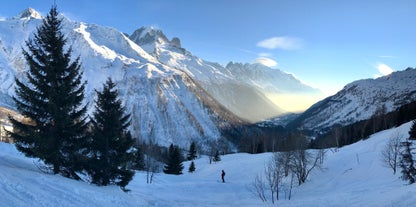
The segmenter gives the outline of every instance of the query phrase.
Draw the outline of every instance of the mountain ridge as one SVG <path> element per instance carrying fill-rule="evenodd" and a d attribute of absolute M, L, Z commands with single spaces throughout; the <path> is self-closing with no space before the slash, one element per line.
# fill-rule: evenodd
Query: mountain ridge
<path fill-rule="evenodd" d="M 221 136 L 221 127 L 229 127 L 235 124 L 253 124 L 295 112 L 290 108 L 294 100 L 299 103 L 305 102 L 305 94 L 313 96 L 317 102 L 296 118 L 292 125 L 302 129 L 321 129 L 336 124 L 346 124 L 367 118 L 384 104 L 388 112 L 415 98 L 415 93 L 412 89 L 415 76 L 401 78 L 404 83 L 411 82 L 411 84 L 397 84 L 400 80 L 394 80 L 398 72 L 375 80 L 369 79 L 356 81 L 347 85 L 339 92 L 333 96 L 320 100 L 322 92 L 303 83 L 291 74 L 256 63 L 229 63 L 225 66 L 199 58 L 181 46 L 181 40 L 176 37 L 169 40 L 161 30 L 153 27 L 141 27 L 131 35 L 127 35 L 113 28 L 87 23 L 73 21 L 62 15 L 63 21 L 63 32 L 68 39 L 68 45 L 75 45 L 73 52 L 74 57 L 80 57 L 85 78 L 88 82 L 86 89 L 87 98 L 85 102 L 90 104 L 89 108 L 91 113 L 94 96 L 94 89 L 99 89 L 109 76 L 119 85 L 122 100 L 134 117 L 131 129 L 134 136 L 146 139 L 153 139 L 166 145 L 178 143 L 183 146 L 194 140 L 205 142 L 218 140 Z M 0 95 L 0 106 L 14 110 L 12 101 L 14 78 L 24 79 L 24 71 L 28 70 L 21 52 L 23 42 L 32 36 L 33 32 L 42 21 L 36 17 L 37 12 L 29 9 L 21 13 L 20 18 L 11 18 L 0 21 Z M 373 97 L 377 93 L 381 98 Z M 385 83 L 378 82 L 385 79 Z M 369 97 L 372 101 L 366 101 Z M 354 105 L 359 106 L 355 110 Z"/>
<path fill-rule="evenodd" d="M 221 104 L 227 108 L 237 116 L 251 123 L 257 122 L 288 113 L 290 111 L 279 106 L 279 100 L 275 101 L 269 96 L 277 94 L 281 95 L 282 91 L 277 88 L 286 88 L 285 93 L 297 93 L 301 96 L 304 93 L 314 93 L 319 96 L 321 92 L 303 84 L 291 75 L 279 70 L 256 64 L 243 64 L 230 62 L 226 67 L 220 65 L 220 64 L 207 61 L 193 55 L 188 51 L 177 44 L 172 43 L 175 38 L 170 41 L 162 31 L 153 27 L 141 27 L 130 36 L 131 39 L 164 64 L 183 71 L 192 77 L 205 90 Z M 287 83 L 294 86 L 297 86 L 297 90 L 288 90 Z M 252 76 L 256 73 L 263 75 Z M 283 79 L 286 83 L 280 83 Z"/>
<path fill-rule="evenodd" d="M 396 110 L 401 106 L 407 104 L 416 100 L 416 73 L 416 69 L 408 68 L 406 70 L 393 72 L 392 74 L 374 79 L 368 79 L 358 80 L 348 84 L 340 91 L 334 95 L 326 98 L 319 102 L 313 105 L 291 123 L 289 125 L 296 128 L 319 131 L 325 128 L 329 128 L 336 124 L 344 126 L 355 122 L 367 119 L 377 113 L 387 113 Z"/>

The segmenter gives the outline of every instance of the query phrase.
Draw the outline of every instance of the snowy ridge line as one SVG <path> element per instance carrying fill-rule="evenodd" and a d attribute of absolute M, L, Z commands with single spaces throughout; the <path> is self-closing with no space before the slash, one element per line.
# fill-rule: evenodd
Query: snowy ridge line
<path fill-rule="evenodd" d="M 368 119 L 378 111 L 391 112 L 406 104 L 416 101 L 416 69 L 409 68 L 402 71 L 398 71 L 386 76 L 375 79 L 369 79 L 356 81 L 345 86 L 340 92 L 317 103 L 312 106 L 307 110 L 297 119 L 291 124 L 301 129 L 318 130 L 330 127 L 336 124 L 340 124 L 344 126 L 359 121 Z"/>

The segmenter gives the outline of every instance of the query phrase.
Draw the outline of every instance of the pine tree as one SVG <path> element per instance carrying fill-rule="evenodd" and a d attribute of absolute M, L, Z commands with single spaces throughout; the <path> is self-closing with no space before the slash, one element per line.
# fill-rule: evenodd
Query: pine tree
<path fill-rule="evenodd" d="M 175 146 L 172 143 L 169 148 L 167 160 L 167 162 L 164 168 L 163 172 L 167 174 L 173 174 L 177 175 L 182 174 L 183 166 L 182 162 L 183 160 L 179 147 Z"/>
<path fill-rule="evenodd" d="M 88 171 L 92 178 L 92 182 L 98 185 L 116 184 L 124 188 L 130 181 L 134 175 L 134 171 L 130 167 L 134 161 L 135 157 L 134 142 L 127 128 L 130 126 L 130 115 L 125 115 L 125 110 L 118 96 L 118 92 L 115 88 L 115 83 L 113 83 L 111 79 L 108 79 L 104 86 L 102 91 L 96 91 L 97 97 L 95 108 L 95 111 L 91 120 L 92 126 L 91 139 L 89 143 L 90 152 L 90 156 Z"/>
<path fill-rule="evenodd" d="M 218 162 L 222 160 L 221 159 L 220 154 L 218 150 L 217 149 L 213 159 L 214 162 Z"/>
<path fill-rule="evenodd" d="M 402 150 L 399 165 L 402 170 L 401 169 L 402 176 L 400 177 L 404 180 L 409 182 L 409 184 L 415 183 L 416 173 L 416 171 L 412 154 L 412 142 L 409 140 L 405 140 L 407 141 L 402 142 Z"/>
<path fill-rule="evenodd" d="M 412 140 L 416 140 L 416 120 L 413 120 L 412 125 L 409 132 L 409 137 L 410 135 L 409 139 Z"/>
<path fill-rule="evenodd" d="M 197 169 L 196 168 L 194 162 L 192 161 L 189 167 L 188 172 L 192 173 L 193 172 Z"/>
<path fill-rule="evenodd" d="M 82 158 L 81 152 L 82 143 L 85 139 L 86 123 L 86 106 L 81 106 L 84 98 L 84 90 L 86 82 L 82 82 L 82 73 L 79 57 L 71 61 L 72 49 L 64 50 L 67 41 L 61 31 L 62 27 L 62 21 L 58 16 L 57 7 L 53 6 L 36 32 L 33 38 L 26 41 L 27 50 L 23 49 L 23 54 L 29 66 L 29 71 L 25 73 L 26 80 L 16 79 L 15 97 L 13 97 L 18 110 L 28 121 L 22 121 L 9 117 L 14 129 L 10 134 L 14 140 L 17 149 L 29 157 L 40 158 L 55 174 L 59 173 L 64 176 L 79 179 L 75 171 L 81 170 L 80 162 Z"/>
<path fill-rule="evenodd" d="M 189 161 L 193 160 L 197 157 L 196 154 L 197 153 L 196 150 L 196 146 L 195 142 L 192 142 L 190 145 L 189 151 L 187 156 L 187 160 Z"/>
<path fill-rule="evenodd" d="M 133 166 L 135 170 L 145 170 L 144 151 L 143 153 L 143 150 L 141 148 L 137 147 L 135 148 L 137 149 L 134 155 L 134 162 Z"/>

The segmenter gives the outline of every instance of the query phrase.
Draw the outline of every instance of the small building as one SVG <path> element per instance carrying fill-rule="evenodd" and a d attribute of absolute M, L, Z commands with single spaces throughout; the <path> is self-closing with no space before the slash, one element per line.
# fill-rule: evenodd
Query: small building
<path fill-rule="evenodd" d="M 4 122 L 0 118 L 0 142 L 4 142 L 11 143 L 13 142 L 12 138 L 8 135 L 7 131 L 12 131 L 13 129 L 12 125 L 10 123 Z"/>
<path fill-rule="evenodd" d="M 23 120 L 23 116 L 22 116 L 18 113 L 15 111 L 4 107 L 0 107 L 0 142 L 2 142 L 13 143 L 13 139 L 8 135 L 7 131 L 13 131 L 13 126 L 10 121 L 9 118 L 9 116 L 13 116 L 15 118 L 19 120 Z"/>

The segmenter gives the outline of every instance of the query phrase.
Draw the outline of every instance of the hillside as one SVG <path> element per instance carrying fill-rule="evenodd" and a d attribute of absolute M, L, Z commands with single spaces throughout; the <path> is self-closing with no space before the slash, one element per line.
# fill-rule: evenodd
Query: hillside
<path fill-rule="evenodd" d="M 0 203 L 5 206 L 68 206 L 101 206 L 170 206 L 210 206 L 271 206 L 271 204 L 263 203 L 247 189 L 257 174 L 263 174 L 264 165 L 271 157 L 270 153 L 253 155 L 247 154 L 234 154 L 223 156 L 220 162 L 213 164 L 208 164 L 208 159 L 203 157 L 195 161 L 196 170 L 192 175 L 185 171 L 183 175 L 178 176 L 161 174 L 157 174 L 153 184 L 146 184 L 145 173 L 138 172 L 131 183 L 127 187 L 132 190 L 128 193 L 124 193 L 116 186 L 99 187 L 82 182 L 64 178 L 58 175 L 50 175 L 42 173 L 34 164 L 35 160 L 23 157 L 11 144 L 0 143 L 0 194 Z M 307 182 L 299 187 L 295 187 L 291 200 L 279 200 L 279 206 L 295 207 L 320 206 L 412 206 L 416 201 L 414 196 L 416 189 L 413 185 L 407 185 L 399 179 L 399 175 L 393 175 L 391 169 L 383 167 L 380 158 L 380 152 L 389 138 L 398 134 L 406 137 L 411 123 L 406 123 L 400 127 L 380 132 L 363 141 L 341 148 L 337 151 L 328 149 L 323 171 L 315 170 Z M 220 173 L 223 168 L 226 172 L 226 183 L 220 183 Z M 190 163 L 185 163 L 186 170 Z M 285 197 L 284 192 L 281 197 Z"/>
<path fill-rule="evenodd" d="M 329 97 L 313 105 L 288 125 L 292 128 L 297 128 L 320 131 L 319 130 L 333 126 L 335 123 L 343 126 L 354 123 L 359 121 L 368 119 L 375 114 L 383 114 L 394 111 L 406 104 L 416 101 L 416 73 L 416 69 L 409 68 L 402 71 L 398 71 L 386 76 L 375 79 L 368 79 L 355 81 L 347 85 L 340 91 L 334 95 Z"/>

